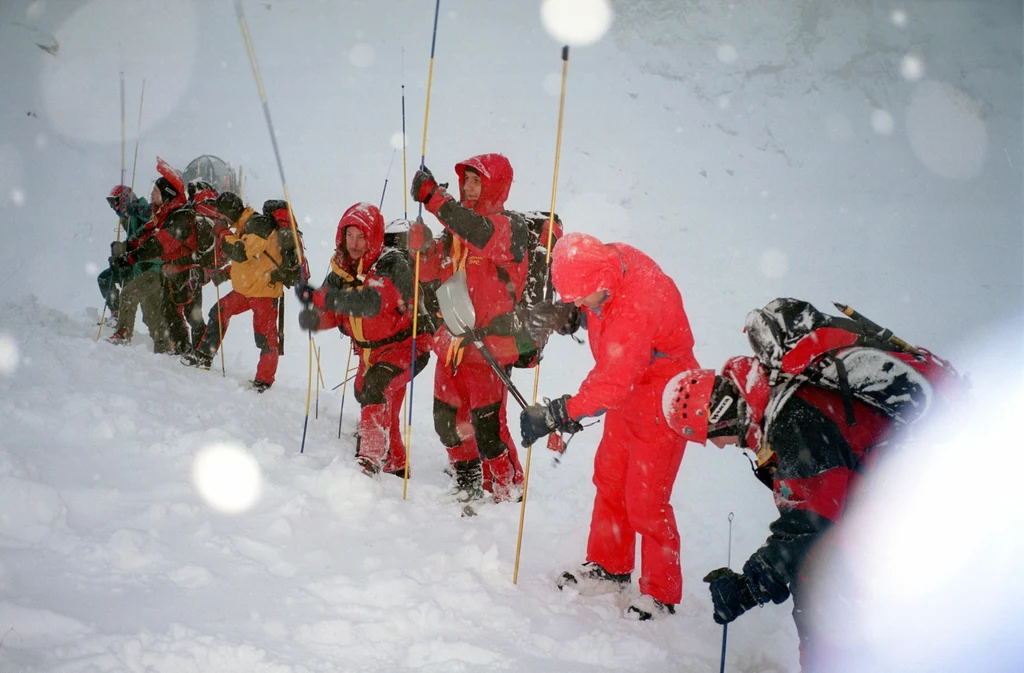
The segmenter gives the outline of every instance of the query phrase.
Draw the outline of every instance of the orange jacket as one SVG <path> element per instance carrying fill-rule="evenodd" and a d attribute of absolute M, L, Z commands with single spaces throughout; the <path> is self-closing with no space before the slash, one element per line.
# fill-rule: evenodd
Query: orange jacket
<path fill-rule="evenodd" d="M 235 244 L 240 241 L 244 244 L 247 259 L 243 262 L 232 262 L 230 266 L 230 274 L 233 290 L 247 297 L 254 298 L 278 298 L 283 296 L 284 285 L 270 280 L 270 273 L 277 269 L 282 259 L 282 253 L 279 245 L 276 226 L 264 228 L 258 231 L 247 231 L 247 225 L 254 212 L 251 207 L 247 207 L 235 225 L 235 233 L 224 236 L 224 243 Z"/>

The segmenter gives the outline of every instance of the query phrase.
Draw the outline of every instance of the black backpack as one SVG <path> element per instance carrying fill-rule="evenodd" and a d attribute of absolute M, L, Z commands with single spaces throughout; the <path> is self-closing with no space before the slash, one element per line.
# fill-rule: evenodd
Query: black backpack
<path fill-rule="evenodd" d="M 526 221 L 528 233 L 526 252 L 528 263 L 527 275 L 521 299 L 516 302 L 509 330 L 516 339 L 520 357 L 513 366 L 517 368 L 532 368 L 539 362 L 544 345 L 534 340 L 526 327 L 530 313 L 534 306 L 545 299 L 551 300 L 554 294 L 554 289 L 549 270 L 548 255 L 548 241 L 549 223 L 553 222 L 551 248 L 560 239 L 563 233 L 562 221 L 556 213 L 552 219 L 551 212 L 537 211 L 519 213 Z M 510 278 L 503 268 L 498 267 L 499 278 L 511 287 Z"/>

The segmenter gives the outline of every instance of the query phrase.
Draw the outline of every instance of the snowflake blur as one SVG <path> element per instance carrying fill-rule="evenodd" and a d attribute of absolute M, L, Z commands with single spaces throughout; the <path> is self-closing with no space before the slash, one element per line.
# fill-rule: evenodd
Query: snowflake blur
<path fill-rule="evenodd" d="M 197 454 L 193 466 L 193 481 L 198 492 L 205 502 L 214 509 L 229 514 L 240 513 L 250 508 L 258 500 L 261 490 L 261 476 L 258 463 L 246 450 L 237 445 L 229 444 L 217 444 L 203 449 Z"/>
<path fill-rule="evenodd" d="M 613 19 L 613 11 L 608 0 L 544 0 L 541 7 L 541 19 L 546 30 L 556 40 L 575 46 L 582 46 L 594 43 L 601 39 L 609 29 Z"/>

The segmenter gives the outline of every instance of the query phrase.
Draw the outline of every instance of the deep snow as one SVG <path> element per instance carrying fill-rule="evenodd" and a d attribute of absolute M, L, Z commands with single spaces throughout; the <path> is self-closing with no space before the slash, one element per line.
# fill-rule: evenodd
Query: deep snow
<path fill-rule="evenodd" d="M 89 672 L 417 670 L 712 670 L 721 644 L 700 577 L 726 560 L 729 511 L 734 512 L 733 567 L 762 542 L 775 509 L 739 451 L 689 447 L 673 497 L 683 539 L 684 601 L 676 618 L 652 625 L 627 622 L 613 599 L 560 594 L 551 585 L 559 570 L 582 560 L 593 489 L 588 480 L 600 425 L 578 437 L 557 469 L 542 447 L 534 455 L 520 582 L 511 584 L 518 507 L 492 505 L 470 520 L 439 499 L 448 482 L 430 420 L 431 368 L 416 381 L 412 480 L 404 503 L 398 479 L 367 480 L 350 461 L 356 404 L 347 400 L 344 440 L 336 439 L 339 392 L 320 392 L 320 420 L 310 419 L 305 455 L 298 455 L 305 399 L 306 342 L 289 303 L 287 345 L 275 387 L 263 397 L 244 389 L 257 357 L 246 316 L 236 318 L 226 339 L 228 379 L 151 355 L 142 322 L 129 349 L 94 341 L 99 298 L 93 279 L 105 262 L 114 222 L 103 198 L 120 177 L 119 69 L 126 73 L 129 175 L 141 79 L 147 80 L 136 187 L 148 193 L 158 153 L 180 169 L 202 152 L 245 166 L 247 196 L 256 204 L 282 194 L 256 90 L 230 2 L 16 1 L 0 6 L 0 210 L 2 214 L 0 341 L 0 631 L 0 670 Z M 1021 8 L 1019 2 L 664 2 L 618 2 L 612 31 L 598 44 L 571 50 L 557 209 L 569 228 L 631 243 L 651 254 L 678 281 L 697 339 L 697 357 L 710 368 L 747 349 L 741 329 L 745 312 L 779 295 L 801 296 L 824 309 L 837 299 L 958 363 L 972 362 L 980 346 L 1020 375 L 1023 243 L 1021 228 Z M 297 216 L 306 235 L 314 279 L 325 273 L 338 216 L 353 201 L 378 199 L 400 124 L 401 71 L 404 64 L 410 172 L 419 158 L 433 2 L 245 2 Z M 544 32 L 535 3 L 442 1 L 426 162 L 441 179 L 451 179 L 453 162 L 478 152 L 503 151 L 517 170 L 509 207 L 533 210 L 550 205 L 561 46 Z M 246 515 L 217 514 L 201 501 L 191 481 L 194 457 L 219 442 L 242 447 L 258 461 L 264 481 L 261 497 Z M 730 626 L 730 671 L 796 671 L 796 636 L 787 605 L 756 610 Z M 573 391 L 591 364 L 587 349 L 566 339 L 554 342 L 542 372 L 541 396 Z M 317 335 L 328 389 L 341 381 L 345 350 L 336 334 Z M 387 220 L 403 214 L 400 161 L 395 162 L 384 207 Z M 55 55 L 34 46 L 40 36 L 13 21 L 53 35 L 60 45 Z M 529 391 L 533 373 L 516 372 L 520 385 Z"/>

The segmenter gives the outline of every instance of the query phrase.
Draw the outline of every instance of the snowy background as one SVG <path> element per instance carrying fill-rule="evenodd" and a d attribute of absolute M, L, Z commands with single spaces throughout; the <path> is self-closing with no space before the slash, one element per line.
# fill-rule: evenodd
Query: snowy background
<path fill-rule="evenodd" d="M 131 175 L 142 79 L 146 80 L 135 189 L 148 195 L 158 154 L 179 168 L 207 152 L 244 168 L 247 198 L 257 205 L 282 193 L 251 69 L 230 1 L 6 0 L 0 11 L 0 426 L 0 671 L 111 672 L 413 670 L 717 670 L 720 639 L 701 576 L 725 562 L 732 511 L 734 567 L 764 540 L 775 509 L 739 451 L 690 446 L 672 498 L 683 538 L 684 599 L 677 617 L 649 625 L 625 621 L 618 601 L 559 593 L 551 583 L 561 570 L 582 560 L 592 499 L 591 464 L 600 425 L 577 437 L 559 468 L 542 447 L 534 456 L 519 584 L 511 584 L 519 508 L 493 505 L 471 520 L 443 502 L 445 458 L 430 421 L 431 368 L 417 380 L 409 500 L 396 479 L 367 480 L 351 461 L 357 404 L 347 400 L 342 441 L 335 435 L 346 344 L 333 332 L 317 335 L 326 384 L 300 456 L 307 372 L 306 340 L 288 304 L 286 347 L 274 389 L 260 397 L 243 388 L 258 359 L 247 315 L 235 319 L 225 340 L 227 379 L 152 355 L 141 319 L 131 348 L 94 341 L 100 301 L 94 278 L 105 265 L 116 222 L 103 198 L 121 177 L 119 71 L 127 78 L 127 171 Z M 697 341 L 697 357 L 708 368 L 747 350 L 742 326 L 745 313 L 777 296 L 799 296 L 824 309 L 839 300 L 972 371 L 980 395 L 999 377 L 1021 380 L 1024 237 L 1022 233 L 1022 9 L 1019 1 L 636 0 L 611 3 L 615 20 L 602 40 L 571 49 L 557 208 L 568 228 L 632 244 L 652 255 L 679 284 Z M 378 201 L 394 148 L 401 146 L 403 71 L 410 177 L 420 153 L 434 2 L 425 1 L 245 1 L 245 7 L 313 277 L 324 277 L 340 213 L 356 200 Z M 537 2 L 442 0 L 426 161 L 441 180 L 454 179 L 454 162 L 480 152 L 504 152 L 517 171 L 508 207 L 529 211 L 550 206 L 563 40 L 548 33 Z M 796 636 L 788 604 L 756 610 L 730 627 L 729 671 L 796 671 Z M 218 512 L 201 499 L 192 476 L 197 455 L 226 444 L 253 458 L 263 482 L 254 506 L 242 515 Z M 553 342 L 541 376 L 541 396 L 572 392 L 591 365 L 589 350 L 566 339 Z M 400 148 L 383 206 L 386 220 L 403 216 Z M 997 648 L 1019 641 L 1019 615 L 989 632 Z M 986 557 L 992 571 L 1021 554 L 1020 541 L 1010 553 Z M 987 436 L 971 455 L 1012 444 Z M 935 662 L 914 660 L 898 670 L 942 670 Z M 1000 501 L 987 515 L 1024 510 L 1018 502 Z M 976 534 L 967 551 L 987 549 Z M 533 372 L 516 374 L 528 391 Z"/>

